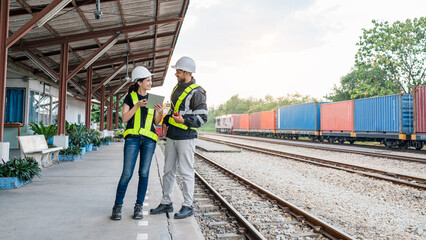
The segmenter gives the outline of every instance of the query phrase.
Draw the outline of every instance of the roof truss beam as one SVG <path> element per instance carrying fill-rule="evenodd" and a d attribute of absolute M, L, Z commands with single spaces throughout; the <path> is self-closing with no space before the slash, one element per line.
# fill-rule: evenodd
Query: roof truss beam
<path fill-rule="evenodd" d="M 63 1 L 61 0 L 54 0 L 52 3 L 43 8 L 43 10 L 38 14 L 21 27 L 12 35 L 7 39 L 7 48 L 9 48 L 20 39 L 27 33 L 32 29 L 34 28 L 36 23 L 50 12 L 58 5 Z"/>
<path fill-rule="evenodd" d="M 94 58 L 100 54 L 105 49 L 116 39 L 120 36 L 120 34 L 116 34 L 112 37 L 106 42 L 96 51 L 92 54 L 77 67 L 73 70 L 73 72 L 68 75 L 66 79 L 67 80 L 71 79 L 71 78 L 81 70 L 87 64 Z"/>
<path fill-rule="evenodd" d="M 96 92 L 97 90 L 101 88 L 102 84 L 103 86 L 104 84 L 108 79 L 113 80 L 111 79 L 110 79 L 114 74 L 117 75 L 117 72 L 121 70 L 122 68 L 126 63 L 127 62 L 123 62 L 122 64 L 115 68 L 113 72 L 103 79 L 92 91 L 92 92 Z"/>
<path fill-rule="evenodd" d="M 94 45 L 89 45 L 78 47 L 73 48 L 74 53 L 75 52 L 87 50 L 97 49 L 100 46 L 97 44 L 92 44 Z M 150 35 L 152 36 L 148 36 L 133 38 L 129 39 L 129 43 L 134 43 L 139 41 L 150 40 L 154 39 L 155 35 Z M 58 55 L 60 55 L 60 51 L 53 51 L 51 52 L 42 53 L 44 57 L 48 57 Z M 169 33 L 158 34 L 157 38 L 170 37 L 175 35 L 175 33 L 173 32 L 167 32 Z M 25 57 L 18 57 L 13 59 L 15 60 L 13 61 L 18 62 L 23 61 L 28 59 Z M 124 44 L 128 44 L 127 38 L 123 40 L 119 40 L 115 45 Z"/>
<path fill-rule="evenodd" d="M 75 0 L 75 2 L 78 7 L 96 4 L 96 0 Z M 14 9 L 10 11 L 10 17 L 11 17 L 22 15 L 26 15 L 29 13 L 24 9 Z M 48 6 L 49 5 L 38 5 L 34 6 L 30 6 L 29 9 L 30 9 L 32 13 L 36 13 L 41 12 L 44 8 Z M 64 7 L 64 9 L 74 8 L 72 7 L 74 7 L 71 3 Z M 102 3 L 113 2 L 117 1 L 115 0 L 102 0 Z"/>
<path fill-rule="evenodd" d="M 139 24 L 122 27 L 108 29 L 95 31 L 91 31 L 86 33 L 77 34 L 65 36 L 51 38 L 33 41 L 24 42 L 18 46 L 12 47 L 12 49 L 18 49 L 33 48 L 49 46 L 69 42 L 79 41 L 91 39 L 113 35 L 119 33 L 125 33 L 149 30 L 150 26 L 154 26 L 160 24 L 164 24 L 177 22 L 181 22 L 184 18 L 174 18 L 170 19 L 157 21 Z"/>

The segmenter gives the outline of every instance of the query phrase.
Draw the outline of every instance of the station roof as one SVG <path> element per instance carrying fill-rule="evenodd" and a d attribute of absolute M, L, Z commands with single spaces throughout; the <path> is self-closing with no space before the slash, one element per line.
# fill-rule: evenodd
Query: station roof
<path fill-rule="evenodd" d="M 127 54 L 129 59 L 129 76 L 134 66 L 144 66 L 154 73 L 153 80 L 153 87 L 162 86 L 165 78 L 187 8 L 189 0 L 104 0 L 100 1 L 102 16 L 99 20 L 95 18 L 96 0 L 72 0 L 68 5 L 41 27 L 35 27 L 9 48 L 8 57 L 8 64 L 20 68 L 47 79 L 54 85 L 58 83 L 54 76 L 59 76 L 61 54 L 61 43 L 69 42 L 69 73 L 78 68 L 87 58 L 93 54 L 103 45 L 111 41 L 116 43 L 92 64 L 93 74 L 93 89 L 103 83 L 106 87 L 106 95 L 113 93 L 124 93 L 128 90 L 126 86 L 118 90 L 119 86 L 130 83 L 125 81 L 126 71 L 126 60 Z M 10 0 L 9 37 L 54 0 Z M 81 96 L 85 95 L 86 81 L 88 68 L 83 67 L 69 81 L 68 89 Z M 43 63 L 54 71 L 53 77 L 49 77 L 34 61 L 31 57 Z M 105 81 L 120 67 L 121 71 L 109 81 Z M 94 95 L 99 97 L 99 91 Z"/>

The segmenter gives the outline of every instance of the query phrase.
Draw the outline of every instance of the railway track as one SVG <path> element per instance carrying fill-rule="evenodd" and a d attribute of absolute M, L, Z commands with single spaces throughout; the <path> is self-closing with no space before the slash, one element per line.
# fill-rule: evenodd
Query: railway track
<path fill-rule="evenodd" d="M 399 160 L 413 162 L 426 163 L 426 158 L 421 158 L 409 156 L 403 156 L 380 153 L 364 151 L 351 149 L 337 148 L 338 147 L 320 146 L 323 145 L 315 142 L 316 146 L 309 144 L 310 145 L 296 143 L 292 142 L 282 141 L 277 141 L 273 139 L 269 139 L 261 137 L 255 137 L 255 140 L 251 137 L 217 134 L 205 133 L 206 135 L 219 136 L 229 137 L 233 138 L 249 140 L 260 142 L 272 143 L 276 144 L 292 146 L 307 148 L 339 152 L 359 154 L 367 156 L 386 158 L 395 160 Z M 385 150 L 384 148 L 380 150 Z M 308 142 L 311 143 L 313 142 Z"/>
<path fill-rule="evenodd" d="M 361 175 L 391 182 L 416 188 L 426 190 L 426 179 L 413 176 L 386 171 L 349 164 L 328 160 L 306 156 L 289 153 L 281 151 L 264 148 L 248 145 L 210 138 L 202 136 L 199 136 L 199 139 L 210 141 L 235 147 L 266 154 L 285 158 L 298 161 L 317 165 L 321 166 L 340 170 Z"/>
<path fill-rule="evenodd" d="M 209 190 L 234 217 L 242 228 L 238 230 L 245 235 L 248 239 L 279 239 L 283 238 L 288 239 L 298 238 L 321 239 L 354 239 L 354 238 L 294 205 L 282 199 L 265 189 L 234 173 L 197 152 L 196 157 L 203 160 L 209 164 L 203 164 L 195 160 L 196 178 L 206 186 Z"/>

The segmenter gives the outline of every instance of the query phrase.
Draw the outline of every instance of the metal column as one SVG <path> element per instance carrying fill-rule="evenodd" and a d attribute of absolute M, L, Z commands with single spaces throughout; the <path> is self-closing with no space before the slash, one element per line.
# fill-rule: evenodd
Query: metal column
<path fill-rule="evenodd" d="M 104 115 L 105 99 L 105 86 L 102 86 L 101 89 L 101 97 L 100 114 L 100 131 L 103 131 L 104 129 Z"/>
<path fill-rule="evenodd" d="M 65 122 L 66 120 L 65 116 L 66 108 L 67 90 L 67 86 L 68 64 L 69 48 L 69 44 L 70 43 L 66 42 L 61 45 L 60 73 L 59 86 L 58 110 L 58 126 L 57 131 L 58 135 L 66 134 L 65 133 Z"/>
<path fill-rule="evenodd" d="M 108 109 L 107 112 L 108 110 L 107 117 L 107 128 L 108 130 L 112 130 L 113 114 L 113 105 L 114 101 L 113 103 L 114 98 L 115 97 L 111 96 L 109 101 L 109 105 L 107 109 Z"/>
<path fill-rule="evenodd" d="M 90 129 L 91 117 L 91 109 L 92 101 L 91 103 L 92 95 L 92 67 L 89 67 L 88 71 L 87 72 L 86 92 L 86 96 L 85 113 L 85 122 L 86 128 Z"/>
<path fill-rule="evenodd" d="M 7 40 L 9 29 L 9 0 L 1 0 L 0 11 L 0 142 L 4 141 L 3 140 L 4 122 L 5 108 L 6 83 L 7 61 Z"/>
<path fill-rule="evenodd" d="M 115 129 L 118 129 L 119 127 L 119 105 L 120 99 L 121 99 L 119 94 L 117 94 L 116 100 L 115 105 L 116 103 L 115 112 Z"/>

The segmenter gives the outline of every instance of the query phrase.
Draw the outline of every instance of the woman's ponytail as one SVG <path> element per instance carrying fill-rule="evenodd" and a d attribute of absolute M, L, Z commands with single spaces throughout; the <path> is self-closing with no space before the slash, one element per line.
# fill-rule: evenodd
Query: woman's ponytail
<path fill-rule="evenodd" d="M 128 92 L 129 94 L 133 92 L 137 92 L 139 87 L 139 83 L 138 85 L 137 80 L 134 84 L 129 87 L 129 91 Z"/>

